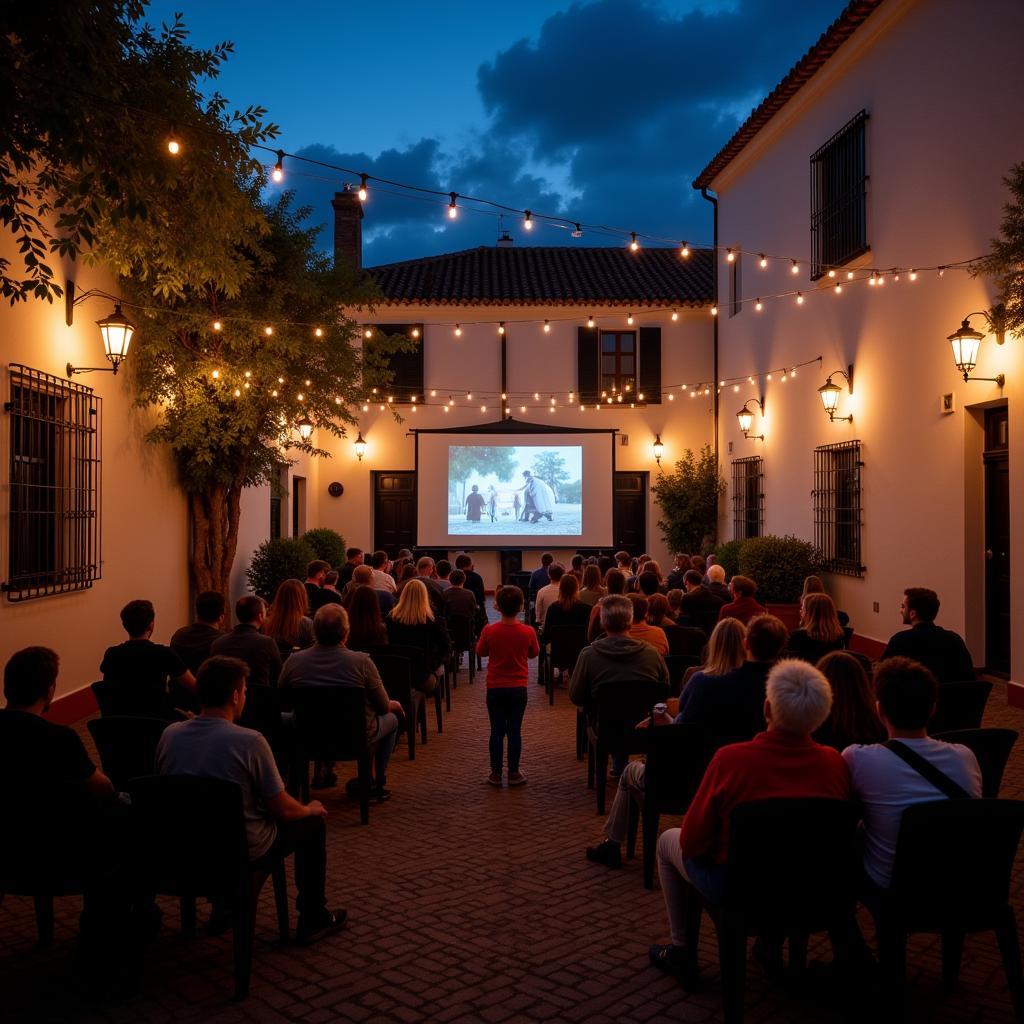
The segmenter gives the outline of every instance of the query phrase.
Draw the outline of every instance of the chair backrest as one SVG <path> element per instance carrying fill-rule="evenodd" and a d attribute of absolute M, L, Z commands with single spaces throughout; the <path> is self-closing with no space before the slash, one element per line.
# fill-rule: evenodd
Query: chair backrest
<path fill-rule="evenodd" d="M 292 709 L 292 690 L 289 686 L 281 688 L 267 685 L 249 684 L 246 688 L 246 700 L 242 715 L 238 721 L 239 725 L 258 731 L 273 745 L 280 738 L 283 727 L 280 715 Z"/>
<path fill-rule="evenodd" d="M 376 650 L 371 655 L 381 677 L 385 689 L 390 699 L 397 701 L 405 707 L 411 706 L 413 669 L 410 659 L 403 656 L 390 654 L 386 648 Z"/>
<path fill-rule="evenodd" d="M 669 653 L 675 655 L 683 655 L 700 657 L 708 642 L 708 635 L 699 628 L 687 626 L 666 626 L 662 627 L 666 634 L 669 646 Z"/>
<path fill-rule="evenodd" d="M 678 697 L 681 693 L 683 678 L 687 669 L 700 664 L 700 658 L 694 655 L 676 655 L 670 653 L 664 657 L 668 670 L 672 695 Z"/>
<path fill-rule="evenodd" d="M 644 678 L 626 679 L 603 683 L 595 692 L 594 703 L 596 711 L 595 718 L 599 740 L 605 748 L 613 751 L 627 749 L 636 745 L 636 724 L 651 713 L 653 706 L 664 694 L 664 687 L 653 680 Z"/>
<path fill-rule="evenodd" d="M 295 686 L 291 688 L 296 740 L 304 756 L 311 760 L 353 760 L 365 752 L 368 746 L 366 727 L 366 702 L 364 689 L 358 686 L 328 684 Z"/>
<path fill-rule="evenodd" d="M 1014 730 L 993 728 L 953 730 L 932 736 L 946 742 L 960 744 L 967 747 L 974 753 L 978 761 L 982 776 L 982 794 L 984 798 L 997 799 L 1008 758 L 1020 733 Z"/>
<path fill-rule="evenodd" d="M 924 930 L 941 930 L 944 924 L 955 923 L 966 931 L 992 927 L 1001 917 L 1008 903 L 1011 871 L 1024 826 L 1024 800 L 946 799 L 913 805 L 904 810 L 900 824 L 890 889 L 887 894 L 890 905 L 909 924 Z"/>
<path fill-rule="evenodd" d="M 456 652 L 469 651 L 473 649 L 475 641 L 474 621 L 472 617 L 454 614 L 449 614 L 446 618 L 446 624 L 453 648 Z"/>
<path fill-rule="evenodd" d="M 137 843 L 136 860 L 157 892 L 174 895 L 230 893 L 240 871 L 248 866 L 248 854 L 241 788 L 234 782 L 197 776 L 152 776 L 133 779 L 129 785 Z"/>
<path fill-rule="evenodd" d="M 980 727 L 986 704 L 992 689 L 992 683 L 986 680 L 967 680 L 945 683 L 940 686 L 935 713 L 930 721 L 928 731 L 932 734 L 954 730 L 967 729 L 975 729 Z"/>
<path fill-rule="evenodd" d="M 579 654 L 587 644 L 587 624 L 566 624 L 551 627 L 545 631 L 545 638 L 550 644 L 550 653 L 549 658 L 552 668 L 571 671 L 575 667 Z"/>
<path fill-rule="evenodd" d="M 819 931 L 853 911 L 859 866 L 856 831 L 859 814 L 853 802 L 820 798 L 782 798 L 745 803 L 734 809 L 730 819 L 728 862 L 727 906 L 742 910 L 753 930 L 780 934 Z"/>
<path fill-rule="evenodd" d="M 157 692 L 147 687 L 136 687 L 126 684 L 116 684 L 107 680 L 101 680 L 91 684 L 91 689 L 96 700 L 101 716 L 142 717 L 166 718 L 169 708 L 169 702 Z"/>
<path fill-rule="evenodd" d="M 684 813 L 699 785 L 713 752 L 708 736 L 701 726 L 690 723 L 674 723 L 650 728 L 644 738 L 644 749 L 646 756 L 646 766 L 644 778 L 645 799 L 652 800 L 661 813 Z"/>
<path fill-rule="evenodd" d="M 112 781 L 118 790 L 125 790 L 129 780 L 141 776 L 152 775 L 155 769 L 155 751 L 164 730 L 168 724 L 167 720 L 142 717 L 120 716 L 106 716 L 88 721 L 87 727 L 96 745 L 103 771 Z"/>

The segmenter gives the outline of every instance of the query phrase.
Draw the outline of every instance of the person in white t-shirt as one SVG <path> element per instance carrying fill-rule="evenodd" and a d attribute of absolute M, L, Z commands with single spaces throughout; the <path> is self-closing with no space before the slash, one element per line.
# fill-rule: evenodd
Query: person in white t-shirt
<path fill-rule="evenodd" d="M 865 837 L 864 869 L 871 882 L 883 889 L 889 888 L 902 815 L 905 808 L 920 803 L 943 799 L 946 795 L 884 744 L 850 745 L 842 753 L 850 772 L 853 789 L 862 802 Z M 890 737 L 926 760 L 972 797 L 980 797 L 982 790 L 981 772 L 974 754 L 967 747 L 930 738 L 927 733 L 927 723 L 934 712 L 939 685 L 931 671 L 918 662 L 902 657 L 893 657 L 879 663 L 875 675 L 877 709 Z"/>
<path fill-rule="evenodd" d="M 550 583 L 546 586 L 539 589 L 535 599 L 535 620 L 539 628 L 543 626 L 548 607 L 559 600 L 559 585 L 566 568 L 560 563 L 556 562 L 548 566 L 548 575 Z"/>

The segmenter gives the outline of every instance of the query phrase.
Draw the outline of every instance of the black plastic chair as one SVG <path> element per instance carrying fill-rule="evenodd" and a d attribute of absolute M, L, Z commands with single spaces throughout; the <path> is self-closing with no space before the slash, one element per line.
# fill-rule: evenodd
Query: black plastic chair
<path fill-rule="evenodd" d="M 661 814 L 685 814 L 713 753 L 705 729 L 693 724 L 674 724 L 650 727 L 643 735 L 642 744 L 646 757 L 642 800 L 631 800 L 627 826 L 627 857 L 634 857 L 638 827 L 642 822 L 643 840 L 643 881 L 645 889 L 653 889 L 653 882 L 656 848 Z"/>
<path fill-rule="evenodd" d="M 917 932 L 942 934 L 943 981 L 953 985 L 958 978 L 965 935 L 969 932 L 995 930 L 1017 1020 L 1024 1020 L 1024 982 L 1016 920 L 1009 899 L 1011 874 L 1024 825 L 1024 802 L 1015 800 L 937 800 L 909 807 L 902 814 L 890 888 L 883 893 L 877 916 L 879 954 L 884 978 L 897 1013 L 904 992 L 907 934 Z"/>
<path fill-rule="evenodd" d="M 662 627 L 668 640 L 670 655 L 683 655 L 700 658 L 708 642 L 708 636 L 704 631 L 696 627 L 686 626 L 671 626 L 667 625 Z"/>
<path fill-rule="evenodd" d="M 369 823 L 369 800 L 371 784 L 371 748 L 367 738 L 365 693 L 362 687 L 326 684 L 290 687 L 294 711 L 296 746 L 292 787 L 299 790 L 303 802 L 309 801 L 309 761 L 355 761 L 358 767 L 360 819 L 363 826 Z"/>
<path fill-rule="evenodd" d="M 161 718 L 166 722 L 179 717 L 172 711 L 170 698 L 147 688 L 135 688 L 129 685 L 112 683 L 108 680 L 101 680 L 91 684 L 91 690 L 95 698 L 101 716 Z"/>
<path fill-rule="evenodd" d="M 282 716 L 292 711 L 291 688 L 251 684 L 246 686 L 246 699 L 242 714 L 238 721 L 239 725 L 259 732 L 268 740 L 278 765 L 287 767 L 291 762 L 294 737 L 292 728 L 286 726 Z"/>
<path fill-rule="evenodd" d="M 111 780 L 118 791 L 125 791 L 129 780 L 141 776 L 152 775 L 155 770 L 155 751 L 163 732 L 169 723 L 161 719 L 121 716 L 109 716 L 88 720 L 87 727 L 97 747 L 103 771 Z"/>
<path fill-rule="evenodd" d="M 450 615 L 446 618 L 448 632 L 452 642 L 451 675 L 453 685 L 457 686 L 459 663 L 462 654 L 467 652 L 468 660 L 469 682 L 473 683 L 475 678 L 476 658 L 475 650 L 476 638 L 474 619 L 470 616 Z"/>
<path fill-rule="evenodd" d="M 960 744 L 967 747 L 975 754 L 982 776 L 982 796 L 987 799 L 997 799 L 1008 759 L 1019 735 L 1015 730 L 992 728 L 954 730 L 934 735 L 933 738 L 947 742 Z"/>
<path fill-rule="evenodd" d="M 389 698 L 400 703 L 405 713 L 405 729 L 407 736 L 409 760 L 415 760 L 416 732 L 419 728 L 423 744 L 427 743 L 427 729 L 426 706 L 424 695 L 412 687 L 412 666 L 408 658 L 387 653 L 389 648 L 382 648 L 370 654 L 377 667 Z"/>
<path fill-rule="evenodd" d="M 725 898 L 721 904 L 711 904 L 691 885 L 687 905 L 686 935 L 688 948 L 698 949 L 701 910 L 707 910 L 715 925 L 718 937 L 724 1018 L 729 1024 L 743 1020 L 747 941 L 751 934 L 780 942 L 789 938 L 791 971 L 804 968 L 808 935 L 827 930 L 838 939 L 849 934 L 856 904 L 856 882 L 860 867 L 856 835 L 858 811 L 850 801 L 808 798 L 756 801 L 739 806 L 731 814 Z"/>
<path fill-rule="evenodd" d="M 941 684 L 935 712 L 927 729 L 931 735 L 956 730 L 980 728 L 986 705 L 992 689 L 992 682 L 976 679 Z"/>
<path fill-rule="evenodd" d="M 555 671 L 571 674 L 581 651 L 587 646 L 587 625 L 558 625 L 545 630 L 544 639 L 549 648 L 545 661 L 545 683 L 550 705 L 554 704 Z"/>
<path fill-rule="evenodd" d="M 233 781 L 193 776 L 158 776 L 133 779 L 129 787 L 136 826 L 138 847 L 135 860 L 144 873 L 146 887 L 154 893 L 175 896 L 180 900 L 182 932 L 187 939 L 195 934 L 196 898 L 208 897 L 231 910 L 233 933 L 235 998 L 244 998 L 249 992 L 255 927 L 255 915 L 259 894 L 268 875 L 272 876 L 280 939 L 286 943 L 289 933 L 287 885 L 283 857 L 276 859 L 269 870 L 265 867 L 254 868 L 249 859 L 241 788 Z"/>
<path fill-rule="evenodd" d="M 678 698 L 682 690 L 684 677 L 687 670 L 692 667 L 699 666 L 701 662 L 699 657 L 694 655 L 675 655 L 670 653 L 664 657 L 669 674 L 671 695 Z"/>
<path fill-rule="evenodd" d="M 636 728 L 637 723 L 650 714 L 654 704 L 667 697 L 667 687 L 662 683 L 649 679 L 624 679 L 601 684 L 596 692 L 592 708 L 588 714 L 587 736 L 588 748 L 587 788 L 596 788 L 597 812 L 604 815 L 607 784 L 608 759 L 613 754 L 628 754 L 641 752 L 643 748 L 643 737 Z"/>
<path fill-rule="evenodd" d="M 415 690 L 416 672 L 422 672 L 428 674 L 425 665 L 425 654 L 423 650 L 415 646 L 396 644 L 390 644 L 385 647 L 374 648 L 390 655 L 403 657 L 409 660 L 413 674 L 413 684 Z M 439 734 L 443 732 L 443 715 L 447 677 L 447 672 L 442 678 L 436 678 L 436 684 L 432 695 L 423 695 L 425 699 L 429 696 L 433 697 L 437 730 Z"/>

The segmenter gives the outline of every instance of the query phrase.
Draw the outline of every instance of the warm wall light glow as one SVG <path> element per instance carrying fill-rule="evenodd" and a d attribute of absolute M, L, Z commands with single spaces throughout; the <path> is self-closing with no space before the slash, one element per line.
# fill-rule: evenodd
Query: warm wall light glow
<path fill-rule="evenodd" d="M 678 321 L 679 317 L 678 311 L 677 310 L 673 310 L 671 316 L 671 320 L 674 321 Z"/>
<path fill-rule="evenodd" d="M 462 337 L 462 329 L 460 325 L 456 324 L 454 331 L 454 337 Z"/>
<path fill-rule="evenodd" d="M 115 303 L 114 310 L 110 316 L 99 319 L 96 323 L 100 330 L 106 357 L 112 364 L 113 371 L 116 375 L 120 362 L 126 358 L 135 329 L 135 325 L 123 314 L 119 303 Z"/>
<path fill-rule="evenodd" d="M 324 333 L 322 328 L 318 327 L 314 329 L 314 335 L 317 339 L 322 338 Z"/>
<path fill-rule="evenodd" d="M 264 329 L 264 334 L 269 337 L 273 335 L 274 331 L 273 327 L 268 325 Z"/>
<path fill-rule="evenodd" d="M 627 316 L 627 325 L 633 325 L 634 321 L 633 315 L 630 312 Z"/>
<path fill-rule="evenodd" d="M 362 461 L 367 448 L 367 443 L 363 437 L 360 429 L 354 443 L 354 447 L 358 461 Z"/>
<path fill-rule="evenodd" d="M 551 328 L 549 320 L 544 320 L 543 331 L 546 333 L 550 333 Z"/>
<path fill-rule="evenodd" d="M 735 261 L 736 256 L 732 248 L 727 248 L 727 252 L 726 256 L 727 262 L 731 263 Z"/>
<path fill-rule="evenodd" d="M 595 328 L 595 322 L 594 318 L 591 314 L 589 317 L 588 315 L 587 326 L 589 328 Z"/>
<path fill-rule="evenodd" d="M 656 435 L 652 448 L 655 459 L 659 466 L 662 457 L 664 453 L 664 445 L 660 437 L 660 433 Z"/>
<path fill-rule="evenodd" d="M 791 272 L 794 276 L 799 273 L 799 266 L 798 261 L 794 259 L 793 261 L 792 259 Z"/>

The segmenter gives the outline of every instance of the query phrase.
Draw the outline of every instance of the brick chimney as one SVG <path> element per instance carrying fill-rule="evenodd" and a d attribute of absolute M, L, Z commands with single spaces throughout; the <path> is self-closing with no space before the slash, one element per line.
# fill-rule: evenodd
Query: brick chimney
<path fill-rule="evenodd" d="M 336 264 L 346 261 L 356 270 L 362 270 L 362 244 L 361 223 L 363 216 L 363 209 L 356 190 L 346 185 L 345 191 L 335 193 L 331 203 L 335 213 L 334 232 L 334 255 Z"/>

